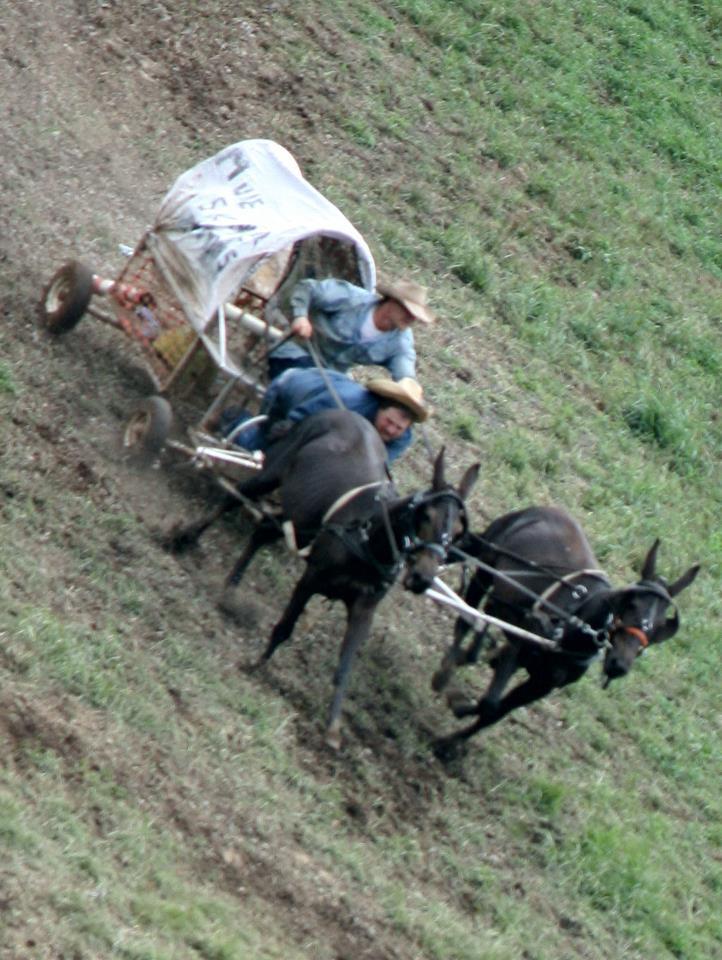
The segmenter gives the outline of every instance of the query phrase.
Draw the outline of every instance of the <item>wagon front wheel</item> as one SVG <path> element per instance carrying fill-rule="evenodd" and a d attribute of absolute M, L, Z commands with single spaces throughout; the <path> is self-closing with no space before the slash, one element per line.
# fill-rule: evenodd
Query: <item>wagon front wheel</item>
<path fill-rule="evenodd" d="M 70 261 L 61 267 L 54 275 L 43 291 L 39 307 L 41 320 L 50 333 L 60 335 L 75 327 L 89 306 L 93 293 L 93 272 L 85 265 L 77 261 Z"/>
<path fill-rule="evenodd" d="M 148 463 L 154 461 L 161 452 L 170 433 L 173 418 L 172 409 L 168 401 L 160 396 L 152 396 L 142 403 L 128 420 L 123 437 L 124 447 L 139 460 Z"/>

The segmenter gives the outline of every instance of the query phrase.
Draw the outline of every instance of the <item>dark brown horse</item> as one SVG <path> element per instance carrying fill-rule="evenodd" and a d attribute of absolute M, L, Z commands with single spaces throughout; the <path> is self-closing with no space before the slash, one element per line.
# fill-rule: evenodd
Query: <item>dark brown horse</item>
<path fill-rule="evenodd" d="M 483 601 L 484 613 L 557 642 L 550 649 L 506 631 L 506 642 L 489 658 L 494 677 L 478 703 L 465 702 L 450 692 L 448 702 L 457 717 L 476 715 L 474 723 L 436 742 L 437 753 L 443 757 L 454 745 L 502 719 L 505 715 L 579 679 L 594 661 L 603 656 L 604 685 L 628 673 L 635 659 L 651 644 L 660 643 L 676 634 L 680 619 L 671 599 L 693 582 L 700 565 L 694 565 L 671 585 L 655 572 L 659 539 L 652 545 L 641 568 L 641 580 L 630 586 L 615 590 L 600 569 L 582 527 L 565 511 L 554 507 L 531 507 L 499 517 L 480 535 L 468 535 L 463 550 L 479 564 L 464 597 L 475 608 Z M 478 632 L 466 648 L 462 643 L 470 627 L 461 618 L 456 623 L 454 640 L 431 684 L 438 691 L 446 686 L 455 667 L 478 659 L 485 631 Z M 528 678 L 504 694 L 514 672 L 525 668 Z"/>
<path fill-rule="evenodd" d="M 330 507 L 349 490 L 371 484 L 384 485 L 389 479 L 386 463 L 386 449 L 377 431 L 364 418 L 340 409 L 332 409 L 308 417 L 294 425 L 287 422 L 276 426 L 277 439 L 267 447 L 263 469 L 238 486 L 239 494 L 247 500 L 257 501 L 279 489 L 283 518 L 293 522 L 299 547 L 306 545 L 319 529 L 323 517 Z M 175 553 L 195 545 L 203 533 L 221 516 L 240 507 L 242 500 L 229 495 L 218 508 L 200 520 L 173 528 L 165 544 Z M 251 540 L 252 550 L 282 537 L 282 526 L 267 516 L 255 529 Z"/>
<path fill-rule="evenodd" d="M 340 743 L 340 715 L 353 658 L 369 633 L 376 608 L 405 565 L 404 587 L 420 594 L 431 584 L 451 545 L 466 533 L 465 499 L 478 473 L 478 463 L 467 470 L 457 490 L 445 482 L 443 448 L 435 461 L 430 489 L 406 497 L 397 496 L 385 472 L 385 448 L 375 428 L 364 418 L 344 410 L 329 410 L 313 415 L 292 428 L 287 435 L 269 448 L 263 470 L 238 488 L 245 497 L 255 500 L 279 491 L 283 516 L 264 519 L 254 530 L 248 544 L 227 579 L 223 606 L 232 609 L 232 594 L 259 547 L 281 538 L 283 522 L 292 522 L 298 546 L 310 545 L 306 568 L 271 636 L 259 663 L 268 661 L 278 646 L 290 636 L 309 599 L 316 594 L 345 603 L 347 622 L 334 682 L 334 693 L 327 730 L 327 742 L 336 749 Z M 171 542 L 177 548 L 191 544 L 220 512 L 211 517 L 176 532 Z"/>

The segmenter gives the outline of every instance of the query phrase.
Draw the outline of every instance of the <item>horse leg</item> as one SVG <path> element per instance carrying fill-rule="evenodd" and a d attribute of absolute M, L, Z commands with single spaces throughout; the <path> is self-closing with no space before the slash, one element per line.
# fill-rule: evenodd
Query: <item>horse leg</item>
<path fill-rule="evenodd" d="M 175 525 L 166 537 L 163 544 L 168 551 L 175 553 L 182 553 L 195 546 L 203 533 L 222 516 L 240 506 L 240 501 L 232 496 L 227 496 L 216 510 L 201 519 L 185 525 Z"/>
<path fill-rule="evenodd" d="M 452 757 L 457 747 L 478 732 L 498 722 L 508 713 L 518 708 L 541 698 L 554 689 L 554 683 L 541 683 L 531 678 L 518 686 L 499 702 L 487 701 L 485 697 L 474 707 L 465 711 L 454 709 L 455 716 L 463 716 L 473 712 L 478 714 L 476 720 L 468 726 L 435 741 L 433 747 L 435 755 L 443 761 Z"/>
<path fill-rule="evenodd" d="M 521 683 L 499 702 L 487 701 L 486 697 L 482 698 L 475 710 L 478 714 L 477 719 L 467 727 L 437 741 L 434 745 L 435 753 L 442 759 L 450 753 L 456 745 L 483 729 L 497 723 L 510 712 L 534 702 L 549 694 L 558 685 L 552 680 L 538 676 L 534 676 Z M 457 716 L 466 715 L 455 710 Z"/>
<path fill-rule="evenodd" d="M 357 651 L 368 638 L 375 610 L 381 598 L 380 594 L 361 594 L 347 604 L 347 625 L 341 649 L 338 665 L 334 675 L 334 694 L 330 710 L 326 733 L 326 742 L 333 750 L 339 750 L 341 745 L 341 707 L 346 694 L 352 663 Z"/>
<path fill-rule="evenodd" d="M 282 534 L 277 525 L 273 520 L 268 519 L 261 522 L 253 531 L 246 547 L 226 578 L 225 584 L 226 588 L 234 588 L 238 586 L 248 566 L 258 550 L 262 547 L 281 538 Z"/>
<path fill-rule="evenodd" d="M 518 650 L 515 644 L 507 643 L 490 662 L 493 672 L 492 679 L 485 693 L 477 703 L 468 702 L 459 691 L 450 691 L 447 697 L 447 704 L 457 718 L 473 715 L 495 716 L 503 693 L 511 678 L 518 668 Z"/>
<path fill-rule="evenodd" d="M 431 685 L 434 692 L 440 692 L 448 685 L 455 670 L 459 666 L 476 662 L 486 634 L 486 626 L 480 631 L 475 631 L 474 638 L 466 649 L 461 644 L 470 628 L 470 624 L 460 616 L 455 622 L 453 642 L 444 655 L 439 668 L 433 675 Z M 481 601 L 491 585 L 492 579 L 485 571 L 477 570 L 470 583 L 464 598 L 466 603 L 477 609 Z"/>
<path fill-rule="evenodd" d="M 459 717 L 477 713 L 479 718 L 466 735 L 470 735 L 478 730 L 496 723 L 509 713 L 542 699 L 555 689 L 559 689 L 577 681 L 586 671 L 586 666 L 566 665 L 555 669 L 551 666 L 544 670 L 536 670 L 523 682 L 518 685 L 500 700 L 495 695 L 500 692 L 496 676 L 488 692 L 479 702 L 474 710 L 462 705 L 458 710 L 454 709 L 455 715 Z"/>
<path fill-rule="evenodd" d="M 432 748 L 435 755 L 443 762 L 450 760 L 455 756 L 461 744 L 481 730 L 496 723 L 507 713 L 526 702 L 533 702 L 554 687 L 552 682 L 546 689 L 536 681 L 527 680 L 501 700 L 501 693 L 516 669 L 518 664 L 516 650 L 509 646 L 503 649 L 496 659 L 496 672 L 486 693 L 476 705 L 465 702 L 453 702 L 451 695 L 446 698 L 458 718 L 476 714 L 476 719 L 469 725 L 434 741 Z"/>
<path fill-rule="evenodd" d="M 297 621 L 309 600 L 315 593 L 319 592 L 322 582 L 321 578 L 315 569 L 308 567 L 297 583 L 281 617 L 272 630 L 268 643 L 258 663 L 261 665 L 271 658 L 277 647 L 290 638 Z"/>
<path fill-rule="evenodd" d="M 490 625 L 485 624 L 483 628 L 475 631 L 473 639 L 466 649 L 462 653 L 463 658 L 460 665 L 473 664 L 477 662 L 481 651 L 485 646 L 493 647 L 496 642 L 492 639 L 487 642 L 487 633 Z"/>
<path fill-rule="evenodd" d="M 238 618 L 239 613 L 235 605 L 235 591 L 252 559 L 260 548 L 281 538 L 281 534 L 276 523 L 270 518 L 261 522 L 253 531 L 245 548 L 232 568 L 225 581 L 219 604 L 220 609 L 231 616 Z"/>
<path fill-rule="evenodd" d="M 282 477 L 279 469 L 264 467 L 260 472 L 252 476 L 238 485 L 239 493 L 250 500 L 256 500 L 274 491 L 280 484 Z"/>
<path fill-rule="evenodd" d="M 475 631 L 473 638 L 469 645 L 465 648 L 455 639 L 452 645 L 446 650 L 439 667 L 432 677 L 431 686 L 436 693 L 443 691 L 448 685 L 457 667 L 477 662 L 481 650 L 488 630 L 488 624 L 480 630 Z"/>
<path fill-rule="evenodd" d="M 486 721 L 485 726 L 495 723 L 511 712 L 534 702 L 546 696 L 557 686 L 552 680 L 543 678 L 539 676 L 533 676 L 520 684 L 498 703 L 494 716 Z"/>
<path fill-rule="evenodd" d="M 340 749 L 341 707 L 347 691 L 351 667 L 357 651 L 368 638 L 375 611 L 382 596 L 376 595 L 359 595 L 347 608 L 347 626 L 342 645 L 338 665 L 334 675 L 334 695 L 329 714 L 326 737 L 326 742 L 334 749 Z"/>
<path fill-rule="evenodd" d="M 236 497 L 229 495 L 214 512 L 202 519 L 184 526 L 176 526 L 165 540 L 166 547 L 173 552 L 183 552 L 196 545 L 204 531 L 223 515 L 238 508 L 243 502 Z M 262 470 L 238 485 L 239 494 L 248 499 L 256 500 L 274 491 L 280 484 L 282 477 L 282 463 L 277 457 L 271 463 L 266 464 Z"/>
<path fill-rule="evenodd" d="M 309 428 L 304 420 L 304 425 L 291 431 L 275 442 L 270 444 L 266 450 L 263 469 L 238 485 L 239 492 L 244 496 L 250 499 L 255 500 L 272 492 L 281 485 L 288 466 L 299 449 L 314 436 L 309 437 Z"/>

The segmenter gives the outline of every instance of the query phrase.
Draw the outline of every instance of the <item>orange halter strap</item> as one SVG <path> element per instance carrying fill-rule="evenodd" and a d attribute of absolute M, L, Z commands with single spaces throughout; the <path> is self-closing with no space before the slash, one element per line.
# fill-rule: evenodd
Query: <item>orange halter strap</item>
<path fill-rule="evenodd" d="M 620 630 L 636 638 L 643 649 L 648 647 L 649 643 L 649 639 L 646 633 L 640 628 L 634 626 L 622 624 L 619 620 L 615 626 L 615 630 Z"/>

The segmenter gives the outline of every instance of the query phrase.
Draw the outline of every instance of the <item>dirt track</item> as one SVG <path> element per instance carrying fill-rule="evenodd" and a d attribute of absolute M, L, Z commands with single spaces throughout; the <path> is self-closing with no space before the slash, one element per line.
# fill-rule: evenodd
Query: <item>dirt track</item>
<path fill-rule="evenodd" d="M 448 447 L 453 480 L 501 426 L 551 431 L 523 462 L 552 478 L 538 489 L 582 502 L 585 479 L 596 472 L 589 502 L 615 510 L 603 495 L 606 475 L 638 481 L 624 463 L 596 462 L 595 437 L 580 418 L 558 432 L 523 369 L 525 343 L 503 322 L 491 337 L 484 310 L 493 299 L 451 268 L 464 246 L 424 243 L 424 228 L 447 240 L 471 170 L 485 173 L 470 209 L 499 237 L 498 256 L 539 256 L 538 273 L 575 290 L 585 264 L 545 222 L 535 194 L 550 178 L 527 181 L 526 163 L 499 170 L 497 153 L 467 159 L 468 131 L 451 87 L 446 106 L 416 96 L 415 81 L 438 53 L 411 16 L 395 31 L 395 5 L 381 6 L 385 43 L 353 50 L 353 24 L 320 23 L 312 0 L 198 4 L 195 0 L 17 0 L 0 11 L 0 538 L 0 768 L 22 829 L 12 858 L 0 857 L 0 957 L 4 960 L 105 960 L 131 911 L 125 902 L 126 866 L 113 838 L 147 818 L 178 854 L 172 869 L 218 894 L 242 924 L 288 949 L 254 954 L 318 960 L 411 960 L 440 955 L 460 929 L 467 957 L 644 957 L 636 938 L 652 914 L 661 922 L 656 874 L 626 872 L 631 914 L 613 909 L 635 825 L 662 858 L 664 828 L 680 843 L 678 887 L 661 900 L 694 925 L 714 899 L 704 870 L 702 812 L 709 793 L 681 790 L 672 755 L 688 753 L 694 724 L 668 729 L 669 717 L 711 717 L 713 702 L 691 668 L 706 662 L 690 624 L 700 595 L 685 597 L 684 630 L 697 644 L 668 670 L 650 656 L 647 672 L 597 705 L 591 685 L 547 700 L 479 739 L 468 764 L 442 769 L 427 749 L 430 737 L 451 726 L 447 710 L 428 690 L 449 623 L 398 592 L 381 613 L 350 692 L 346 747 L 340 760 L 324 750 L 321 733 L 343 611 L 316 605 L 303 623 L 305 641 L 290 646 L 265 677 L 238 670 L 261 648 L 294 572 L 270 561 L 249 572 L 245 623 L 233 625 L 216 610 L 216 594 L 245 525 L 220 524 L 202 550 L 178 559 L 160 546 L 168 522 L 205 508 L 217 492 L 187 471 L 139 471 L 121 454 L 120 435 L 126 416 L 151 389 L 132 346 L 117 332 L 90 320 L 56 341 L 38 327 L 36 308 L 44 283 L 70 257 L 112 276 L 124 261 L 117 245 L 136 243 L 178 173 L 240 138 L 270 137 L 292 150 L 307 177 L 332 199 L 357 198 L 372 249 L 377 237 L 408 267 L 418 252 L 450 319 L 421 344 L 422 381 L 432 397 L 444 379 L 458 387 L 460 419 Z M 571 898 L 587 822 L 619 839 L 617 859 L 598 858 L 611 899 Z M 97 907 L 110 932 L 103 949 L 71 946 L 85 918 L 62 907 L 44 852 L 69 889 Z M 43 802 L 54 789 L 97 875 L 65 858 L 65 832 L 52 836 Z M 558 400 L 602 414 L 607 399 L 570 376 L 559 382 Z M 673 552 L 679 488 L 671 477 L 664 563 L 697 559 L 695 539 Z M 662 521 L 662 507 L 646 498 L 647 515 L 623 493 L 620 516 L 630 535 Z M 497 491 L 482 477 L 487 503 L 473 503 L 477 521 L 503 501 L 532 492 L 521 473 L 519 486 Z M 363 116 L 364 81 L 380 78 L 373 125 L 342 126 Z M 609 560 L 622 565 L 624 537 L 614 523 L 604 543 Z M 428 470 L 421 443 L 414 446 L 402 466 L 418 478 Z M 594 470 L 556 474 L 558 459 L 578 454 Z M 157 708 L 147 725 L 124 723 L 124 695 L 140 713 Z M 631 442 L 624 425 L 605 414 L 606 441 Z M 395 115 L 398 72 L 406 70 L 409 110 Z M 701 728 L 688 769 L 703 778 L 705 741 Z M 197 951 L 191 933 L 181 958 L 236 956 L 224 950 Z M 642 442 L 628 464 L 665 463 Z M 338 17 L 372 17 L 375 11 L 339 4 Z M 96 683 L 115 684 L 112 703 L 93 697 Z M 436 445 L 444 413 L 440 404 L 429 430 Z M 706 360 L 706 319 L 693 340 Z M 415 190 L 413 171 L 422 158 L 427 179 Z M 507 192 L 485 208 L 484 186 Z M 524 218 L 540 213 L 524 247 Z M 63 660 L 66 624 L 77 645 Z M 626 797 L 617 823 L 608 798 Z M 600 891 L 593 858 L 588 889 Z M 694 258 L 679 261 L 698 282 Z M 455 171 L 447 159 L 453 150 L 464 161 Z M 166 956 L 152 948 L 122 956 Z M 351 855 L 370 856 L 357 871 Z M 154 882 L 131 891 L 142 899 Z"/>
<path fill-rule="evenodd" d="M 0 483 L 14 549 L 44 573 L 45 602 L 58 614 L 90 626 L 107 611 L 90 581 L 79 577 L 57 542 L 70 552 L 82 550 L 83 537 L 94 535 L 79 528 L 79 499 L 91 503 L 108 517 L 136 516 L 143 533 L 118 537 L 107 545 L 119 572 L 132 564 L 137 581 L 152 585 L 165 606 L 181 605 L 189 591 L 209 601 L 196 623 L 199 633 L 213 637 L 233 668 L 235 637 L 210 603 L 228 560 L 223 549 L 180 564 L 162 553 L 157 540 L 169 518 L 204 506 L 210 490 L 177 477 L 138 473 L 119 457 L 121 424 L 150 386 L 130 347 L 116 332 L 89 321 L 58 342 L 38 328 L 35 308 L 44 284 L 61 262 L 78 257 L 98 272 L 114 274 L 123 261 L 117 244 L 133 244 L 145 229 L 170 181 L 195 161 L 236 140 L 260 135 L 278 139 L 295 152 L 308 173 L 317 152 L 332 145 L 332 133 L 316 124 L 334 90 L 302 83 L 283 58 L 296 29 L 313 29 L 311 23 L 286 24 L 275 4 L 239 20 L 235 4 L 226 4 L 233 29 L 225 34 L 203 17 L 163 16 L 163 5 L 93 3 L 63 1 L 15 3 L 3 11 L 0 44 L 3 162 L 0 178 L 3 229 L 0 234 L 0 354 L 12 384 L 0 397 L 5 424 Z M 172 781 L 177 791 L 165 813 L 188 837 L 207 835 L 206 868 L 215 874 L 221 868 L 231 889 L 250 880 L 303 940 L 304 929 L 334 945 L 335 955 L 373 958 L 407 956 L 383 941 L 361 903 L 353 916 L 337 911 L 316 880 L 304 886 L 305 865 L 289 850 L 286 868 L 278 873 L 278 852 L 260 847 L 256 862 L 234 863 L 185 793 L 180 770 Z M 41 701 L 8 689 L 3 706 L 3 750 L 8 762 L 29 739 L 55 751 L 69 766 L 98 748 L 97 718 L 64 700 Z M 424 757 L 397 777 L 398 794 L 387 811 L 389 818 L 408 815 L 439 787 Z M 300 711 L 326 696 L 324 683 L 309 691 L 294 673 L 279 670 L 273 683 Z M 136 770 L 126 770 L 110 743 L 106 759 L 128 788 L 148 793 L 155 788 Z M 12 900 L 11 953 L 35 935 L 22 919 L 28 904 Z M 7 584 L 11 601 L 23 607 L 36 601 L 25 577 L 20 573 Z M 389 741 L 358 724 L 354 734 L 361 746 L 382 756 Z M 299 716 L 299 737 L 313 754 L 321 748 L 315 723 Z M 365 818 L 352 776 L 347 785 L 350 818 Z M 255 600 L 255 617 L 266 624 L 272 606 L 262 597 Z M 232 534 L 220 533 L 222 548 L 232 550 Z M 21 522 L 30 511 L 36 522 Z"/>

